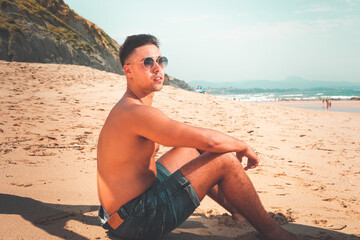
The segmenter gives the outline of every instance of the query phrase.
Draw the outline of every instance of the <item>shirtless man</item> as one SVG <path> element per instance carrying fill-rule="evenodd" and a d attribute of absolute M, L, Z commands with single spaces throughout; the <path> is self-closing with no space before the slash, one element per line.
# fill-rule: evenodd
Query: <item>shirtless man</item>
<path fill-rule="evenodd" d="M 98 142 L 97 171 L 98 194 L 100 201 L 99 217 L 103 227 L 116 236 L 128 239 L 158 239 L 178 226 L 190 216 L 206 195 L 212 198 L 231 212 L 234 218 L 245 217 L 262 235 L 266 239 L 296 239 L 293 235 L 282 228 L 270 217 L 263 207 L 257 194 L 245 171 L 254 168 L 258 165 L 258 159 L 254 151 L 244 142 L 214 130 L 190 126 L 171 119 L 152 105 L 154 93 L 162 89 L 164 77 L 164 68 L 167 64 L 167 58 L 161 55 L 155 36 L 141 34 L 128 37 L 122 46 L 120 58 L 127 81 L 127 89 L 123 96 L 111 111 L 101 131 Z M 159 144 L 174 147 L 155 162 L 155 156 L 159 148 Z M 248 159 L 245 169 L 241 163 L 243 156 Z"/>

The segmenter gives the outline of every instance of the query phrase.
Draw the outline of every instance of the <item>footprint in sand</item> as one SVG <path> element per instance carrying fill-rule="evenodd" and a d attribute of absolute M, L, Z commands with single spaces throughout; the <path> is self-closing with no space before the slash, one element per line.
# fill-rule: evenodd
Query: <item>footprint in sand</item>
<path fill-rule="evenodd" d="M 279 173 L 272 175 L 275 177 L 287 176 L 288 175 L 284 172 L 280 173 Z"/>
<path fill-rule="evenodd" d="M 10 185 L 21 187 L 30 187 L 34 185 L 32 184 L 24 184 L 10 183 Z"/>

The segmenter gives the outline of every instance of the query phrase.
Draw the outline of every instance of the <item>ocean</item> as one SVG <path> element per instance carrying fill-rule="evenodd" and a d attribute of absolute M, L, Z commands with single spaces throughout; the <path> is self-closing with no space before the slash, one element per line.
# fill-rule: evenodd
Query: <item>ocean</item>
<path fill-rule="evenodd" d="M 282 106 L 302 108 L 306 109 L 327 111 L 342 112 L 360 113 L 360 106 L 359 102 L 360 98 L 360 89 L 321 88 L 305 89 L 258 89 L 204 89 L 208 93 L 220 97 L 230 99 L 237 101 L 258 103 L 269 102 L 277 102 Z M 331 100 L 332 104 L 331 108 L 326 108 L 325 99 Z M 340 103 L 352 100 L 358 100 L 349 102 L 345 105 Z"/>
<path fill-rule="evenodd" d="M 254 89 L 204 89 L 207 93 L 224 98 L 233 99 L 238 101 L 255 102 L 287 101 L 294 100 L 309 101 L 326 99 L 333 100 L 353 100 L 355 99 L 360 100 L 360 89 L 347 89 L 325 88 L 301 89 L 263 89 L 258 88 Z"/>

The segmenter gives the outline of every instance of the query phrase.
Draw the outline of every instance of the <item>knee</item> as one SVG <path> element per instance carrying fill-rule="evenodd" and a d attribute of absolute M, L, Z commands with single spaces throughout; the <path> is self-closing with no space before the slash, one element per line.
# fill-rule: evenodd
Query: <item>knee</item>
<path fill-rule="evenodd" d="M 236 156 L 234 153 L 226 153 L 221 155 L 221 159 L 223 170 L 224 168 L 227 172 L 230 171 L 234 170 L 238 171 L 239 169 L 243 169 L 243 167 L 240 161 Z"/>

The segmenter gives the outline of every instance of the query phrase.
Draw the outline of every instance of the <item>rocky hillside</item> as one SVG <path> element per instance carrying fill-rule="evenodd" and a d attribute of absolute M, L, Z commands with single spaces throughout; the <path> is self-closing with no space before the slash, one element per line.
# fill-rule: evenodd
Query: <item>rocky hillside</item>
<path fill-rule="evenodd" d="M 81 17 L 68 7 L 63 0 L 0 0 L 0 59 L 8 61 L 72 64 L 89 66 L 98 69 L 117 73 L 121 73 L 121 66 L 118 58 L 119 44 L 108 36 L 105 32 L 94 24 Z"/>
<path fill-rule="evenodd" d="M 165 74 L 164 83 L 164 85 L 170 85 L 179 88 L 184 89 L 190 91 L 194 91 L 192 87 L 185 82 L 185 81 L 174 78 L 169 76 L 170 75 Z"/>

